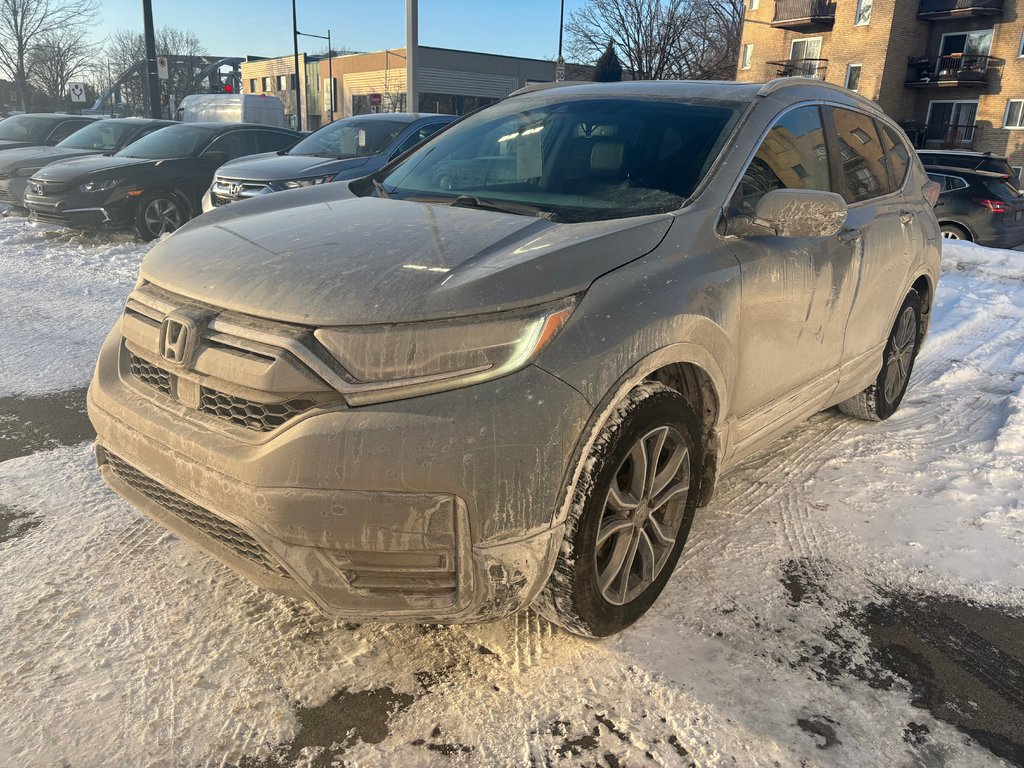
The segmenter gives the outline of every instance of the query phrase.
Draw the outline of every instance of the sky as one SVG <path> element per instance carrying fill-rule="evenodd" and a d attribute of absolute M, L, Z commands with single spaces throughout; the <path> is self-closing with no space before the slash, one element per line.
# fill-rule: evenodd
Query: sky
<path fill-rule="evenodd" d="M 534 58 L 554 59 L 558 51 L 559 0 L 420 0 L 420 45 L 452 48 Z M 211 54 L 225 56 L 248 55 L 273 56 L 291 53 L 291 2 L 280 0 L 153 0 L 155 26 L 174 26 L 194 32 Z M 323 35 L 330 28 L 334 47 L 365 51 L 405 46 L 405 0 L 297 0 L 298 30 Z M 100 14 L 94 35 L 100 39 L 120 29 L 142 29 L 142 0 L 99 0 Z M 319 51 L 327 44 L 317 40 L 300 38 L 300 50 Z M 565 0 L 565 15 L 585 4 L 585 0 Z"/>

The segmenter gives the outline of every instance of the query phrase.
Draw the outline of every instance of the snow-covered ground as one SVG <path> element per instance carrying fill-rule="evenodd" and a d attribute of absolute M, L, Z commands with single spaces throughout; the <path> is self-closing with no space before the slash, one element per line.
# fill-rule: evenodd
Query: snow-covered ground
<path fill-rule="evenodd" d="M 723 479 L 711 505 L 700 511 L 678 571 L 654 609 L 634 627 L 608 642 L 589 642 L 567 635 L 529 613 L 483 627 L 356 626 L 326 619 L 307 606 L 262 592 L 139 516 L 100 484 L 86 443 L 0 462 L 0 766 L 237 765 L 261 757 L 283 765 L 608 765 L 795 766 L 998 765 L 1002 761 L 965 734 L 912 703 L 912 687 L 880 666 L 857 615 L 896 594 L 952 596 L 1024 614 L 1024 253 L 948 244 L 932 328 L 901 410 L 880 425 L 823 412 Z M 128 241 L 73 235 L 0 218 L 0 396 L 61 391 L 85 385 L 100 340 L 120 310 L 146 247 Z"/>

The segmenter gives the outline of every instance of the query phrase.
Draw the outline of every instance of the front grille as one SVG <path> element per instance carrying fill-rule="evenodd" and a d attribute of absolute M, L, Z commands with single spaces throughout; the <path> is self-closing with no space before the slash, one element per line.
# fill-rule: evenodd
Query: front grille
<path fill-rule="evenodd" d="M 31 209 L 31 219 L 39 222 L 61 225 L 67 225 L 69 221 L 67 217 L 61 214 L 55 213 L 42 212 L 37 209 Z"/>
<path fill-rule="evenodd" d="M 279 577 L 291 578 L 287 571 L 280 565 L 246 532 L 229 522 L 173 492 L 113 454 L 105 452 L 105 461 L 119 478 L 131 487 L 210 538 L 227 547 L 238 555 L 262 567 Z"/>
<path fill-rule="evenodd" d="M 171 395 L 171 374 L 163 369 L 150 363 L 137 355 L 129 353 L 129 365 L 131 374 L 141 382 L 169 396 Z"/>
<path fill-rule="evenodd" d="M 314 401 L 306 399 L 294 399 L 280 403 L 266 404 L 228 395 L 206 387 L 200 387 L 200 411 L 254 431 L 265 432 L 270 431 L 284 424 L 290 419 L 314 406 Z"/>
<path fill-rule="evenodd" d="M 10 184 L 2 180 L 3 176 L 0 176 L 0 202 L 14 202 L 14 196 L 10 188 Z"/>

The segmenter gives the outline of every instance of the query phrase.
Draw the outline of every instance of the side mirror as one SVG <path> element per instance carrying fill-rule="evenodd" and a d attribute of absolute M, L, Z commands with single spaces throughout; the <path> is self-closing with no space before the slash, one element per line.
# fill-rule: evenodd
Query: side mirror
<path fill-rule="evenodd" d="M 839 194 L 813 190 L 781 189 L 768 192 L 757 204 L 752 222 L 773 232 L 776 236 L 789 237 L 831 237 L 838 233 L 846 221 L 848 209 L 847 204 Z"/>
<path fill-rule="evenodd" d="M 224 164 L 230 159 L 227 152 L 214 150 L 205 152 L 202 155 L 203 159 L 211 165 L 218 167 Z"/>

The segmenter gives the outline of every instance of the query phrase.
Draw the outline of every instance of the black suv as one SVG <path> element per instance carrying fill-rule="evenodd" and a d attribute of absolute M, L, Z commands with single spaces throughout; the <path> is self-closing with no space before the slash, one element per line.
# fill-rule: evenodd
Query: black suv
<path fill-rule="evenodd" d="M 1007 176 L 1016 187 L 1021 186 L 1018 172 L 1010 164 L 1007 157 L 986 153 L 963 150 L 918 150 L 917 153 L 926 169 L 933 167 L 953 168 L 967 170 L 986 171 Z"/>
<path fill-rule="evenodd" d="M 987 246 L 1011 248 L 1024 243 L 1024 196 L 1017 187 L 1016 180 L 1004 173 L 940 166 L 930 166 L 925 169 L 930 179 L 940 184 L 941 188 L 935 211 L 944 238 L 971 241 Z"/>
<path fill-rule="evenodd" d="M 281 128 L 241 123 L 197 123 L 171 125 L 146 136 L 111 156 L 79 158 L 48 165 L 30 179 L 25 198 L 26 206 L 35 220 L 89 229 L 114 229 L 133 228 L 141 239 L 150 240 L 175 230 L 201 211 L 201 197 L 209 186 L 217 169 L 227 161 L 248 155 L 281 150 L 293 145 L 301 136 L 296 132 Z"/>

